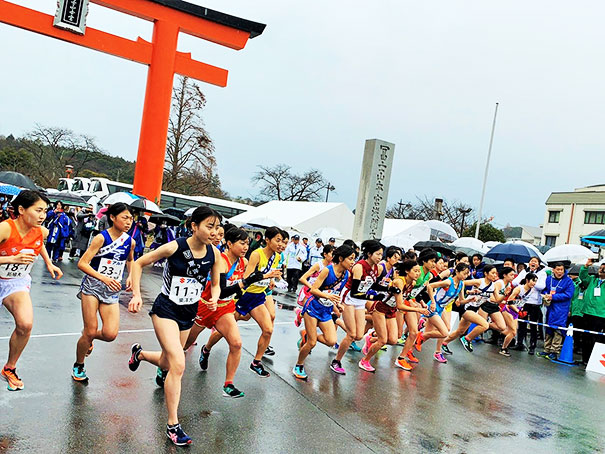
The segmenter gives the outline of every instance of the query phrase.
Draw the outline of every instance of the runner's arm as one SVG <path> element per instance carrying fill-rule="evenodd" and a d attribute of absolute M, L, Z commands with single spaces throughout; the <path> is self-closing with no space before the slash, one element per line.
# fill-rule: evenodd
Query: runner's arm
<path fill-rule="evenodd" d="M 115 287 L 117 281 L 106 276 L 93 269 L 90 265 L 91 260 L 93 259 L 103 245 L 104 243 L 104 238 L 102 234 L 98 234 L 93 239 L 88 249 L 84 253 L 78 262 L 78 268 L 86 274 L 104 283 L 113 290 L 112 286 Z M 121 282 L 120 287 L 121 289 Z"/>
<path fill-rule="evenodd" d="M 319 263 L 321 262 L 317 262 L 309 268 L 309 270 L 300 277 L 299 282 L 308 288 L 310 288 L 313 286 L 308 282 L 308 278 L 319 269 Z"/>
<path fill-rule="evenodd" d="M 495 287 L 494 285 L 494 290 L 491 296 L 491 301 L 495 303 L 499 303 L 505 300 L 506 296 L 503 294 L 501 294 L 501 290 L 503 289 L 503 286 L 501 282 L 496 282 Z"/>
<path fill-rule="evenodd" d="M 324 268 L 319 274 L 310 291 L 311 294 L 319 298 L 323 298 L 330 299 L 330 294 L 322 292 L 319 288 L 324 282 L 327 277 L 329 273 L 329 268 Z"/>

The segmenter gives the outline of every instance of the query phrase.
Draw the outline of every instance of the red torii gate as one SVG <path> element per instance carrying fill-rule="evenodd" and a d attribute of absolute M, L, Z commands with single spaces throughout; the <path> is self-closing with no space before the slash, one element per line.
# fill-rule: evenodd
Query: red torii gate
<path fill-rule="evenodd" d="M 162 183 L 174 73 L 179 74 L 222 87 L 226 86 L 228 71 L 193 59 L 190 53 L 177 52 L 178 34 L 182 32 L 237 50 L 243 49 L 248 39 L 256 37 L 264 31 L 265 25 L 212 10 L 180 0 L 89 0 L 102 6 L 149 21 L 154 23 L 152 43 L 139 38 L 135 41 L 88 27 L 83 35 L 63 30 L 53 26 L 54 17 L 4 0 L 0 0 L 0 22 L 144 64 L 149 65 L 138 152 L 135 171 L 133 192 L 159 203 Z M 67 0 L 82 5 L 82 1 Z"/>

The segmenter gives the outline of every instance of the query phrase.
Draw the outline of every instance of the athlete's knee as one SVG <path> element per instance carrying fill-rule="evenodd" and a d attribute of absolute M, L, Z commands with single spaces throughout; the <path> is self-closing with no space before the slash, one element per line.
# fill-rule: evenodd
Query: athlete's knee
<path fill-rule="evenodd" d="M 308 344 L 311 349 L 315 347 L 317 343 L 317 339 L 308 339 L 306 343 L 307 346 Z"/>
<path fill-rule="evenodd" d="M 387 343 L 390 345 L 396 345 L 398 340 L 398 338 L 394 335 L 389 335 L 387 339 Z"/>
<path fill-rule="evenodd" d="M 417 338 L 418 334 L 418 330 L 416 329 L 410 329 L 408 333 L 408 338 L 412 340 L 414 340 Z"/>
<path fill-rule="evenodd" d="M 333 336 L 324 336 L 326 346 L 333 347 L 337 340 L 335 335 Z"/>
<path fill-rule="evenodd" d="M 170 358 L 168 362 L 169 364 L 169 369 L 170 373 L 172 373 L 176 375 L 181 376 L 184 374 L 185 368 L 185 361 L 184 357 L 182 358 Z"/>
<path fill-rule="evenodd" d="M 262 335 L 266 337 L 267 336 L 271 336 L 273 333 L 273 327 L 271 324 L 262 328 Z"/>
<path fill-rule="evenodd" d="M 242 349 L 242 343 L 241 338 L 236 338 L 238 339 L 232 339 L 229 343 L 229 347 L 231 352 L 235 352 Z"/>
<path fill-rule="evenodd" d="M 118 330 L 116 329 L 104 329 L 102 330 L 103 340 L 107 342 L 111 342 L 116 339 L 116 338 L 118 334 Z"/>
<path fill-rule="evenodd" d="M 15 325 L 15 329 L 16 333 L 20 336 L 29 336 L 32 330 L 33 326 L 33 321 L 30 320 L 26 321 L 21 320 L 23 321 L 17 321 Z"/>

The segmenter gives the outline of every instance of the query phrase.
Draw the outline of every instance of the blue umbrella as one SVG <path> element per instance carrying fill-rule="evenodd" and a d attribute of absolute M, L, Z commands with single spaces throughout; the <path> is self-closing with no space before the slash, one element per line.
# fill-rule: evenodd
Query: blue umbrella
<path fill-rule="evenodd" d="M 18 195 L 21 191 L 21 189 L 13 185 L 7 184 L 3 184 L 5 185 L 0 185 L 0 194 L 13 195 Z"/>
<path fill-rule="evenodd" d="M 605 229 L 603 229 L 591 233 L 581 238 L 582 242 L 590 244 L 601 245 L 601 246 L 605 245 Z"/>
<path fill-rule="evenodd" d="M 527 245 L 522 243 L 503 243 L 505 244 L 500 244 L 491 249 L 485 256 L 494 260 L 503 261 L 508 258 L 513 259 L 517 263 L 527 263 L 532 257 L 536 257 L 542 261 L 542 258 L 538 252 Z"/>

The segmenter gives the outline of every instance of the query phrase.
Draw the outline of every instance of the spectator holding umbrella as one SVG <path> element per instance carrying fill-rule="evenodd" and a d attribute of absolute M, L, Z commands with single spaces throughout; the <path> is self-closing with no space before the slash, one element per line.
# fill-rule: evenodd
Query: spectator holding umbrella
<path fill-rule="evenodd" d="M 69 258 L 71 260 L 81 255 L 81 251 L 85 251 L 88 247 L 89 240 L 96 226 L 96 219 L 91 206 L 87 206 L 77 213 L 76 218 L 75 237 L 70 251 Z"/>
<path fill-rule="evenodd" d="M 134 253 L 134 260 L 136 260 L 143 255 L 148 233 L 149 233 L 149 230 L 147 218 L 142 213 L 138 213 L 135 217 L 132 225 L 128 233 L 133 240 L 135 245 L 133 253 Z"/>
<path fill-rule="evenodd" d="M 62 256 L 65 249 L 65 244 L 71 233 L 71 221 L 63 209 L 63 206 L 61 202 L 57 202 L 52 219 L 48 223 L 49 233 L 46 245 L 49 256 L 53 262 L 62 261 Z"/>
<path fill-rule="evenodd" d="M 605 332 L 605 262 L 600 264 L 597 276 L 589 276 L 589 268 L 594 261 L 588 260 L 585 266 L 580 269 L 579 278 L 582 284 L 586 286 L 584 293 L 583 322 L 583 328 L 590 331 Z M 602 342 L 603 336 L 584 333 L 582 344 L 582 362 L 587 365 L 595 343 L 600 337 Z"/>
<path fill-rule="evenodd" d="M 546 318 L 546 324 L 554 326 L 567 326 L 567 321 L 570 309 L 571 301 L 575 290 L 575 286 L 565 269 L 563 263 L 557 262 L 552 265 L 552 271 L 551 275 L 547 277 L 545 287 L 543 291 L 543 299 L 544 303 L 547 307 Z M 557 359 L 562 347 L 565 332 L 551 328 L 546 328 L 544 344 L 544 351 L 537 355 L 552 360 Z"/>

